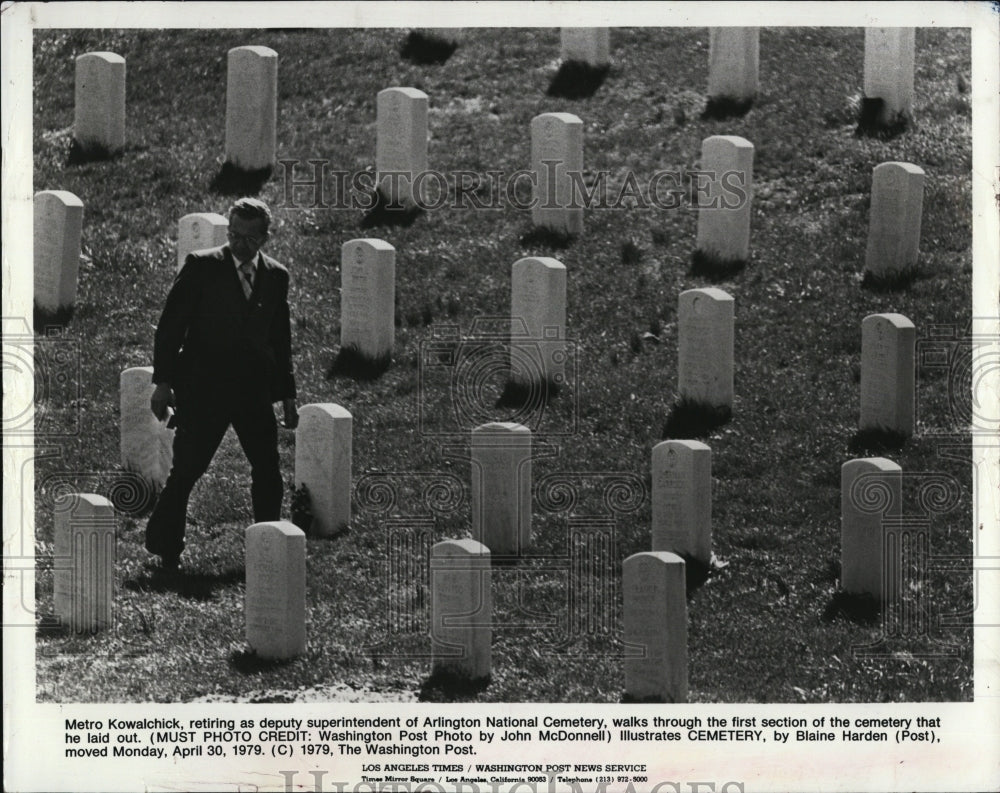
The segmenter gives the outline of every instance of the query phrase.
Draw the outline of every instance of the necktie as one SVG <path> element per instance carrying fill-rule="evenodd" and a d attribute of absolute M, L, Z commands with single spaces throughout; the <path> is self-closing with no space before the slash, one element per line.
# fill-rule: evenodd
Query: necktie
<path fill-rule="evenodd" d="M 249 300 L 253 289 L 253 283 L 254 267 L 252 262 L 245 262 L 239 266 L 242 277 L 241 282 L 246 299 Z"/>

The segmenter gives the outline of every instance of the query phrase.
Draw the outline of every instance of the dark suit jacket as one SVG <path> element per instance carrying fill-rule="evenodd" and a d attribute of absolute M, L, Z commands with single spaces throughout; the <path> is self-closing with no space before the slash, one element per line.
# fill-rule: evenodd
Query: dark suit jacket
<path fill-rule="evenodd" d="M 267 397 L 269 402 L 295 397 L 295 382 L 292 368 L 289 309 L 287 300 L 289 277 L 287 270 L 276 261 L 259 252 L 257 262 L 257 272 L 250 300 L 246 299 L 233 256 L 228 245 L 189 254 L 170 291 L 155 334 L 153 383 L 169 383 L 177 393 L 179 401 L 188 396 L 197 399 L 233 393 L 236 388 L 250 398 Z"/>

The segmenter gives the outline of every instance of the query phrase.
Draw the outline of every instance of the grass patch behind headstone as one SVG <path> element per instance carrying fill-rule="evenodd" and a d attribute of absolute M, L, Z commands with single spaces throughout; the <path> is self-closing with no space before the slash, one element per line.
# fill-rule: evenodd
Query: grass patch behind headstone
<path fill-rule="evenodd" d="M 457 48 L 457 43 L 446 39 L 440 36 L 419 31 L 410 31 L 405 39 L 400 49 L 400 55 L 403 59 L 419 65 L 437 65 L 445 63 L 451 56 Z"/>
<path fill-rule="evenodd" d="M 569 99 L 582 99 L 592 97 L 603 83 L 609 72 L 609 66 L 596 67 L 582 61 L 569 60 L 562 63 L 550 83 L 546 92 L 547 96 Z"/>
<path fill-rule="evenodd" d="M 674 404 L 668 417 L 663 432 L 663 439 L 693 439 L 707 436 L 714 430 L 730 421 L 732 416 L 731 408 L 727 406 L 714 406 L 690 400 L 682 400 Z"/>
<path fill-rule="evenodd" d="M 264 185 L 270 178 L 273 172 L 273 168 L 269 166 L 261 169 L 247 170 L 239 167 L 229 162 L 224 162 L 219 171 L 212 179 L 209 188 L 213 193 L 230 196 L 255 196 L 260 193 Z"/>
<path fill-rule="evenodd" d="M 341 348 L 326 374 L 327 380 L 340 376 L 348 377 L 362 381 L 370 381 L 378 378 L 391 366 L 392 358 L 389 353 L 374 357 L 363 354 L 356 346 L 351 345 Z"/>

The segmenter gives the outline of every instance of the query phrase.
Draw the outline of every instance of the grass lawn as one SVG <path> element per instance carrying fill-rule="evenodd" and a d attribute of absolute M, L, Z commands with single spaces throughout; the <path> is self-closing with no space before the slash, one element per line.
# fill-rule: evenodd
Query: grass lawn
<path fill-rule="evenodd" d="M 331 170 L 357 172 L 374 167 L 376 93 L 388 86 L 415 86 L 430 95 L 431 168 L 512 173 L 530 165 L 529 122 L 539 112 L 572 112 L 584 121 L 585 167 L 619 189 L 630 171 L 643 186 L 656 171 L 694 168 L 705 136 L 741 135 L 755 144 L 751 261 L 724 280 L 690 275 L 697 212 L 637 206 L 587 210 L 584 233 L 564 247 L 530 236 L 530 213 L 505 204 L 503 209 L 441 208 L 404 227 L 363 228 L 362 210 L 309 208 L 307 190 L 285 195 L 281 165 L 260 193 L 277 217 L 267 252 L 289 267 L 298 403 L 335 402 L 353 413 L 353 482 L 390 482 L 398 495 L 395 507 L 382 513 L 357 491 L 349 532 L 308 542 L 308 651 L 287 665 L 261 664 L 247 654 L 243 636 L 243 532 L 251 520 L 248 466 L 231 432 L 192 497 L 184 576 L 168 582 L 146 568 L 144 518 L 118 517 L 116 629 L 93 638 L 76 638 L 42 627 L 37 638 L 37 696 L 40 701 L 165 701 L 254 696 L 339 684 L 387 698 L 618 702 L 622 695 L 620 562 L 650 545 L 649 460 L 677 394 L 677 295 L 685 289 L 716 285 L 736 298 L 735 401 L 732 420 L 702 439 L 712 447 L 714 552 L 727 565 L 688 595 L 690 700 L 697 702 L 952 701 L 972 698 L 972 629 L 938 624 L 973 607 L 970 569 L 932 570 L 908 594 L 930 609 L 930 636 L 866 659 L 851 650 L 879 639 L 881 622 L 838 599 L 841 464 L 880 451 L 857 441 L 861 322 L 870 313 L 899 312 L 914 322 L 920 340 L 932 325 L 966 327 L 971 317 L 971 224 L 970 41 L 967 29 L 917 30 L 914 125 L 890 141 L 855 136 L 864 55 L 862 29 L 762 28 L 760 96 L 747 116 L 703 121 L 709 31 L 696 28 L 614 29 L 611 71 L 592 97 L 570 100 L 545 95 L 559 64 L 557 29 L 468 29 L 446 63 L 420 66 L 400 57 L 404 30 L 36 31 L 34 41 L 34 190 L 69 189 L 85 203 L 79 302 L 61 341 L 81 360 L 80 392 L 72 402 L 44 389 L 37 404 L 40 426 L 79 429 L 36 462 L 37 610 L 52 614 L 53 493 L 61 487 L 108 494 L 118 471 L 118 377 L 127 367 L 150 365 L 155 324 L 175 271 L 176 220 L 192 211 L 225 213 L 232 199 L 209 191 L 223 154 L 226 50 L 244 44 L 268 45 L 279 53 L 278 158 L 303 161 L 295 178 L 310 178 L 306 160 L 327 159 Z M 469 536 L 469 468 L 461 450 L 431 434 L 473 426 L 425 408 L 454 397 L 447 377 L 428 386 L 420 352 L 437 327 L 456 324 L 466 336 L 476 320 L 509 312 L 510 266 L 523 256 L 554 256 L 568 268 L 567 322 L 576 370 L 569 388 L 551 403 L 549 418 L 573 431 L 546 439 L 550 455 L 533 461 L 534 482 L 564 474 L 580 497 L 571 511 L 534 504 L 535 558 L 494 570 L 493 676 L 488 688 L 462 691 L 428 684 L 427 587 L 423 575 L 387 588 L 390 517 L 426 517 L 430 541 Z M 340 245 L 363 236 L 384 238 L 397 248 L 396 347 L 392 366 L 378 379 L 325 378 L 339 348 Z M 947 371 L 919 367 L 917 437 L 886 454 L 908 472 L 948 473 L 961 483 L 959 506 L 930 523 L 932 556 L 970 556 L 972 516 L 970 446 L 951 420 Z M 877 292 L 862 285 L 872 168 L 885 161 L 914 162 L 926 171 L 919 277 L 904 289 Z M 127 59 L 127 150 L 111 161 L 66 166 L 72 131 L 74 57 L 88 51 L 115 51 Z M 648 493 L 617 514 L 610 575 L 590 584 L 605 617 L 574 627 L 566 617 L 567 529 L 571 521 L 608 514 L 601 488 L 617 478 L 643 484 Z M 457 476 L 465 491 L 438 514 L 419 502 L 416 490 L 434 473 Z M 413 617 L 415 629 L 389 632 L 390 605 Z M 279 438 L 284 472 L 292 482 L 294 434 Z M 410 569 L 423 570 L 421 557 L 403 552 Z M 947 643 L 955 655 L 929 655 Z"/>

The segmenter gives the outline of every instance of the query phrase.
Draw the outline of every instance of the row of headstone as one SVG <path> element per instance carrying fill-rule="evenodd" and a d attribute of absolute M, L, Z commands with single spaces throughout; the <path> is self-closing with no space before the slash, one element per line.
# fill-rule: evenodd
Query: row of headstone
<path fill-rule="evenodd" d="M 860 419 L 859 424 L 861 430 L 885 430 L 908 437 L 914 433 L 915 403 L 915 356 L 916 328 L 905 316 L 895 313 L 868 315 L 862 322 Z"/>
<path fill-rule="evenodd" d="M 883 593 L 886 586 L 885 530 L 887 522 L 900 517 L 902 468 L 884 457 L 851 459 L 841 466 L 841 589 L 848 594 L 870 596 L 881 602 L 885 600 Z"/>
<path fill-rule="evenodd" d="M 227 51 L 226 135 L 225 160 L 249 172 L 273 167 L 276 160 L 277 81 L 278 54 L 273 49 L 261 46 L 240 46 Z M 99 149 L 113 154 L 125 146 L 126 60 L 113 52 L 90 52 L 76 58 L 75 87 L 74 138 L 84 150 Z M 911 116 L 913 99 L 915 28 L 865 28 L 864 97 L 883 100 L 881 123 L 889 123 L 900 114 Z M 391 88 L 378 94 L 379 132 L 392 131 L 378 136 L 376 170 L 422 172 L 427 169 L 427 94 L 412 88 Z M 708 99 L 750 102 L 757 95 L 759 80 L 759 27 L 715 27 L 710 29 Z M 606 28 L 560 28 L 560 56 L 563 61 L 579 61 L 596 68 L 606 67 L 610 59 L 610 30 Z M 397 196 L 386 182 L 385 194 L 407 203 L 413 197 L 405 188 Z"/>
<path fill-rule="evenodd" d="M 622 566 L 626 696 L 638 700 L 678 703 L 687 701 L 688 689 L 686 580 L 684 559 L 670 552 L 642 552 L 628 557 Z M 491 675 L 492 611 L 491 550 L 475 539 L 441 541 L 432 546 L 430 556 L 430 578 L 432 674 L 453 676 L 470 680 L 485 680 Z"/>
<path fill-rule="evenodd" d="M 886 162 L 873 168 L 871 195 L 870 222 L 865 259 L 865 271 L 883 280 L 912 273 L 917 265 L 921 225 L 925 172 L 918 166 L 903 162 Z"/>
<path fill-rule="evenodd" d="M 83 213 L 84 205 L 77 196 L 67 191 L 47 190 L 35 194 L 33 205 L 33 244 L 34 302 L 42 310 L 53 313 L 74 308 L 77 294 Z"/>

